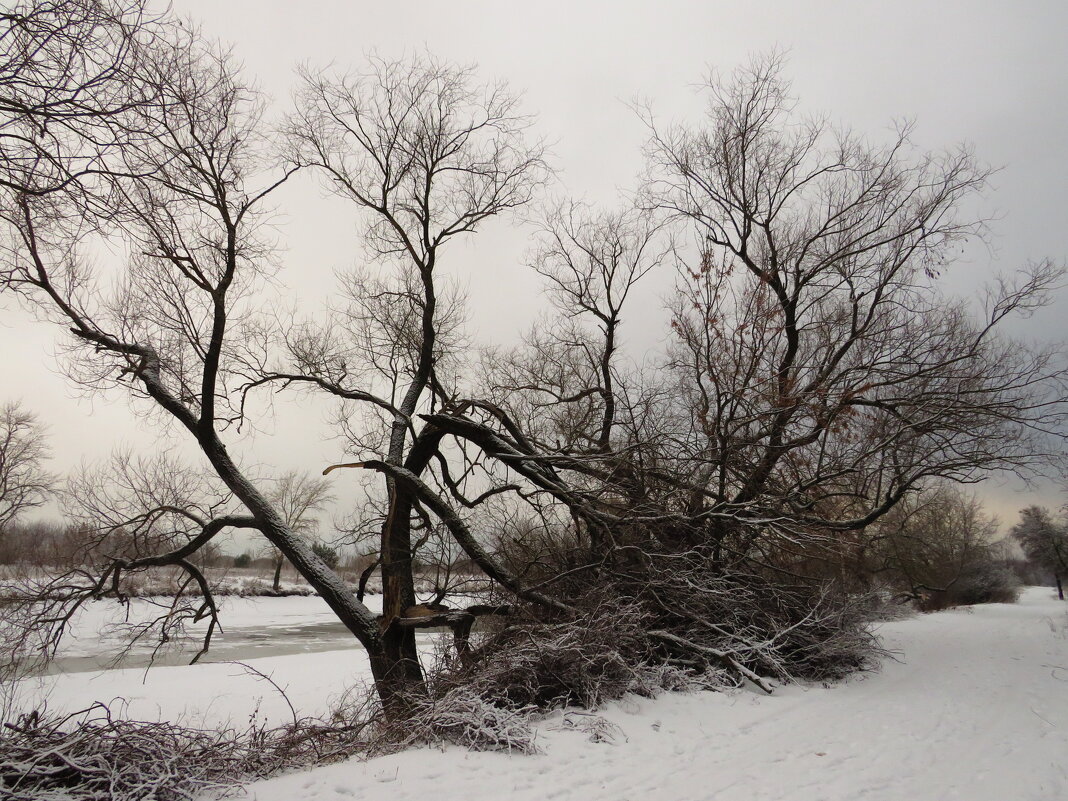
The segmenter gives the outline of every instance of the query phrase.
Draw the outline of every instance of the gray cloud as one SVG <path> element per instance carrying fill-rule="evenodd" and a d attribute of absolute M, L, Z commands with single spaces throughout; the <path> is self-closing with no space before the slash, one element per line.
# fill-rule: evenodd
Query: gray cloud
<path fill-rule="evenodd" d="M 662 118 L 692 117 L 701 110 L 691 87 L 713 66 L 727 71 L 753 53 L 780 47 L 789 53 L 789 72 L 802 107 L 879 137 L 894 119 L 915 118 L 918 142 L 931 149 L 968 141 L 983 161 L 1000 168 L 981 212 L 993 216 L 991 248 L 969 248 L 946 276 L 954 291 L 970 291 L 997 270 L 1010 271 L 1030 258 L 1067 258 L 1064 188 L 1068 183 L 1068 66 L 1062 42 L 1068 11 L 1061 3 L 914 2 L 601 3 L 385 3 L 307 2 L 302 6 L 267 0 L 180 0 L 174 8 L 201 23 L 209 34 L 231 43 L 250 76 L 284 107 L 297 63 L 358 65 L 364 51 L 375 49 L 388 56 L 423 48 L 449 60 L 478 63 L 484 76 L 504 79 L 525 92 L 526 107 L 539 115 L 538 129 L 550 142 L 561 180 L 556 190 L 607 203 L 635 184 L 645 130 L 626 102 L 647 97 Z M 54 367 L 54 333 L 4 300 L 0 306 L 0 360 L 5 366 L 0 400 L 21 396 L 53 428 L 59 470 L 104 454 L 116 443 L 147 449 L 158 435 L 156 428 L 130 418 L 123 397 L 80 401 Z M 523 268 L 524 230 L 497 223 L 451 254 L 456 276 L 470 288 L 472 331 L 481 342 L 509 342 L 536 317 L 536 280 Z M 300 278 L 294 292 L 309 303 L 328 295 L 333 270 L 361 258 L 350 209 L 322 199 L 317 187 L 305 182 L 286 191 L 278 222 L 285 279 Z M 242 443 L 246 456 L 272 468 L 317 469 L 342 449 L 322 423 L 329 406 L 312 404 L 312 432 L 306 410 L 282 403 L 265 432 Z M 623 332 L 636 353 L 662 338 L 663 320 L 655 295 L 671 284 L 667 276 Z M 1016 329 L 1025 336 L 1065 339 L 1068 289 L 1047 309 Z M 984 489 L 994 508 L 1009 518 L 1025 502 L 1062 502 L 1049 485 L 1030 493 L 1009 485 Z"/>

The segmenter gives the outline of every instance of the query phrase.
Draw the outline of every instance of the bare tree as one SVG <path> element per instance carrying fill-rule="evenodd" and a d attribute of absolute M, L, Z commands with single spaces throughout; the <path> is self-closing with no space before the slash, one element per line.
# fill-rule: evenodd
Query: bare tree
<path fill-rule="evenodd" d="M 431 523 L 408 485 L 390 478 L 380 554 L 386 590 L 384 621 L 379 621 L 285 519 L 282 511 L 226 450 L 222 433 L 242 417 L 247 390 L 270 381 L 311 384 L 386 413 L 381 456 L 417 476 L 438 454 L 441 432 L 415 426 L 415 411 L 450 400 L 444 364 L 453 312 L 437 278 L 438 254 L 451 239 L 474 230 L 483 220 L 526 203 L 544 171 L 539 148 L 521 142 L 529 120 L 516 112 L 516 100 L 500 86 L 474 87 L 470 72 L 421 61 L 393 64 L 378 62 L 354 83 L 309 77 L 300 112 L 288 127 L 297 164 L 273 170 L 260 97 L 243 85 L 228 56 L 191 29 L 164 21 L 138 55 L 136 70 L 104 80 L 89 127 L 104 119 L 120 133 L 94 152 L 95 168 L 34 194 L 17 155 L 5 158 L 6 285 L 71 331 L 74 377 L 89 388 L 122 387 L 139 409 L 153 410 L 189 434 L 242 513 L 222 509 L 205 515 L 167 509 L 170 518 L 185 516 L 184 527 L 160 533 L 155 554 L 102 552 L 98 572 L 49 597 L 70 600 L 66 607 L 41 619 L 60 634 L 73 606 L 102 591 L 124 571 L 171 564 L 198 575 L 188 558 L 228 528 L 256 529 L 296 567 L 366 648 L 380 693 L 388 703 L 421 678 L 412 630 L 393 623 L 414 605 L 412 526 Z M 329 327 L 292 327 L 281 337 L 295 363 L 285 371 L 261 369 L 249 379 L 250 343 L 264 330 L 254 312 L 253 292 L 272 264 L 270 244 L 261 231 L 265 203 L 277 187 L 302 165 L 318 166 L 340 191 L 370 213 L 369 242 L 378 256 L 403 268 L 381 282 L 350 280 L 356 340 L 342 345 L 364 355 L 364 375 L 350 376 L 345 352 L 335 349 Z M 123 241 L 129 258 L 112 293 L 85 259 L 85 248 L 101 236 Z M 103 101 L 126 93 L 127 80 L 147 102 L 123 103 L 115 114 Z M 65 31 L 79 22 L 66 6 L 56 24 Z M 469 535 L 463 543 L 481 553 Z"/>
<path fill-rule="evenodd" d="M 319 522 L 314 515 L 325 510 L 328 504 L 334 500 L 328 480 L 291 471 L 284 474 L 275 481 L 275 485 L 268 497 L 278 510 L 283 520 L 293 533 L 305 537 L 317 530 Z M 279 592 L 281 572 L 285 562 L 285 555 L 278 549 L 273 547 L 271 556 L 274 566 L 274 573 L 272 587 L 274 592 Z"/>
<path fill-rule="evenodd" d="M 462 300 L 441 278 L 448 245 L 490 219 L 529 203 L 545 172 L 541 146 L 525 142 L 530 122 L 503 85 L 477 86 L 471 72 L 422 58 L 393 62 L 373 58 L 366 72 L 346 76 L 306 73 L 297 111 L 284 125 L 288 162 L 276 164 L 260 97 L 244 85 L 227 55 L 189 29 L 161 21 L 138 43 L 136 69 L 103 77 L 88 121 L 68 120 L 91 146 L 93 169 L 67 168 L 59 182 L 36 148 L 59 154 L 66 145 L 11 138 L 3 160 L 4 284 L 70 330 L 78 380 L 93 389 L 116 388 L 193 439 L 230 501 L 192 513 L 159 502 L 150 508 L 181 525 L 143 526 L 131 552 L 99 549 L 104 561 L 64 596 L 76 602 L 99 593 L 122 571 L 169 564 L 198 575 L 188 557 L 230 528 L 257 530 L 290 561 L 366 648 L 379 692 L 392 710 L 423 683 L 413 628 L 447 623 L 468 631 L 475 614 L 503 611 L 503 604 L 417 615 L 413 567 L 423 545 L 447 536 L 534 619 L 573 618 L 618 596 L 643 632 L 629 657 L 699 668 L 716 663 L 768 690 L 766 675 L 840 675 L 843 649 L 818 647 L 858 625 L 823 589 L 794 585 L 793 552 L 861 533 L 925 483 L 937 479 L 977 480 L 990 469 L 1024 470 L 1054 455 L 1048 439 L 1065 423 L 1065 374 L 1052 351 L 1032 351 L 999 335 L 1005 317 L 1036 305 L 1058 272 L 1046 263 L 991 291 L 982 313 L 940 297 L 934 284 L 957 242 L 982 230 L 959 211 L 986 178 L 969 153 L 914 154 L 905 129 L 887 148 L 791 115 L 792 101 L 772 59 L 713 86 L 706 128 L 651 128 L 645 210 L 603 215 L 572 205 L 549 215 L 535 261 L 565 322 L 551 324 L 527 353 L 509 355 L 483 391 L 463 395 Z M 226 449 L 225 434 L 243 418 L 248 393 L 267 385 L 314 388 L 338 397 L 357 466 L 384 477 L 378 547 L 385 594 L 378 619 L 294 528 L 299 527 Z M 362 215 L 366 246 L 377 267 L 342 275 L 346 303 L 322 316 L 273 328 L 257 314 L 256 291 L 274 265 L 264 206 L 295 169 L 312 168 Z M 618 351 L 623 307 L 637 281 L 674 253 L 682 265 L 672 324 L 675 342 L 658 376 L 629 368 Z M 567 544 L 569 564 L 534 569 L 493 549 L 484 526 L 503 519 Z M 108 283 L 85 257 L 88 244 L 103 237 L 123 242 L 128 260 Z M 103 63 L 124 62 L 120 39 L 89 43 Z M 33 113 L 9 103 L 1 126 L 31 125 Z M 665 227 L 696 236 L 694 252 L 674 251 Z M 77 6 L 58 4 L 61 31 L 78 25 Z M 105 121 L 114 137 L 98 141 L 91 128 Z M 62 629 L 70 604 L 48 621 Z"/>
<path fill-rule="evenodd" d="M 55 482 L 54 476 L 45 469 L 44 464 L 49 456 L 43 428 L 33 414 L 23 409 L 18 403 L 9 402 L 0 408 L 0 536 L 4 533 L 16 517 L 27 510 L 40 506 L 48 499 Z"/>
<path fill-rule="evenodd" d="M 74 192 L 111 168 L 102 159 L 118 144 L 133 145 L 145 134 L 122 121 L 132 109 L 155 103 L 157 87 L 135 78 L 153 41 L 165 33 L 164 22 L 147 11 L 143 0 L 51 0 L 37 3 L 17 3 L 0 15 L 0 157 L 5 164 L 1 181 L 6 188 L 39 197 L 57 191 Z M 92 194 L 82 193 L 82 202 L 94 202 Z M 96 211 L 106 214 L 106 204 L 98 204 Z"/>
<path fill-rule="evenodd" d="M 1065 373 L 1055 349 L 1032 351 L 1001 336 L 1002 320 L 1037 303 L 1062 272 L 1047 262 L 1025 269 L 1019 282 L 995 287 L 979 312 L 942 297 L 934 286 L 955 244 L 982 231 L 982 224 L 961 215 L 961 204 L 983 186 L 985 174 L 968 152 L 915 153 L 906 127 L 885 147 L 871 147 L 849 132 L 830 131 L 820 122 L 790 119 L 791 102 L 776 59 L 759 60 L 727 82 L 710 86 L 709 126 L 704 130 L 652 129 L 648 202 L 694 227 L 701 261 L 680 275 L 680 296 L 672 322 L 678 338 L 672 365 L 683 397 L 684 439 L 671 442 L 704 489 L 701 507 L 744 510 L 743 516 L 789 519 L 804 527 L 838 531 L 862 528 L 889 510 L 912 489 L 934 478 L 974 481 L 992 469 L 1022 469 L 1058 455 L 1054 433 L 1065 421 Z"/>
<path fill-rule="evenodd" d="M 196 443 L 217 477 L 243 506 L 246 514 L 196 520 L 200 533 L 174 549 L 143 558 L 157 565 L 183 565 L 190 554 L 230 527 L 255 528 L 281 550 L 367 648 L 376 680 L 384 683 L 392 668 L 385 663 L 378 622 L 343 582 L 285 522 L 226 449 L 221 433 L 239 414 L 233 383 L 233 360 L 250 294 L 270 264 L 270 247 L 260 231 L 264 201 L 292 171 L 271 171 L 259 97 L 241 83 L 228 57 L 187 27 L 168 24 L 146 49 L 135 73 L 105 84 L 99 91 L 122 94 L 127 80 L 134 80 L 154 102 L 132 105 L 109 123 L 135 135 L 118 137 L 99 157 L 103 160 L 92 181 L 75 181 L 68 190 L 33 195 L 22 176 L 26 161 L 8 155 L 2 166 L 11 180 L 3 181 L 7 258 L 5 284 L 69 329 L 81 381 L 92 388 L 122 387 L 141 409 L 153 409 L 185 431 Z M 114 293 L 96 278 L 81 248 L 93 233 L 123 238 L 130 256 Z"/>
<path fill-rule="evenodd" d="M 638 400 L 632 394 L 640 387 L 632 366 L 622 359 L 621 343 L 624 309 L 636 285 L 650 272 L 664 267 L 675 246 L 652 215 L 634 208 L 606 211 L 571 202 L 558 204 L 545 215 L 530 266 L 544 278 L 554 314 L 529 331 L 522 346 L 505 353 L 495 348 L 483 356 L 483 383 L 491 394 L 479 411 L 521 433 L 526 445 L 543 453 L 583 460 L 614 479 L 607 483 L 581 482 L 574 488 L 584 493 L 583 504 L 624 505 L 635 511 L 641 504 L 640 480 L 629 460 L 641 457 Z M 592 552 L 601 553 L 607 545 L 602 525 L 579 525 L 578 538 L 588 537 Z M 559 525 L 542 505 L 536 530 L 549 531 Z"/>
<path fill-rule="evenodd" d="M 468 443 L 571 513 L 577 541 L 607 541 L 606 558 L 593 554 L 585 574 L 620 577 L 620 591 L 647 598 L 675 646 L 701 653 L 691 634 L 705 627 L 697 598 L 727 575 L 795 575 L 800 557 L 816 546 L 832 549 L 859 536 L 909 495 L 938 480 L 978 481 L 994 470 L 1024 471 L 1052 467 L 1062 455 L 1060 438 L 1066 421 L 1066 371 L 1057 348 L 1032 349 L 1003 336 L 1003 321 L 1042 302 L 1062 271 L 1045 261 L 988 290 L 980 308 L 942 296 L 936 283 L 962 240 L 981 234 L 984 226 L 961 210 L 984 185 L 986 173 L 964 148 L 938 155 L 915 151 L 906 126 L 884 147 L 797 115 L 774 56 L 708 85 L 707 123 L 700 128 L 650 126 L 645 205 L 694 238 L 694 248 L 682 250 L 672 322 L 674 342 L 660 376 L 615 375 L 613 385 L 628 437 L 609 435 L 607 451 L 589 447 L 603 442 L 603 417 L 576 406 L 577 414 L 561 418 L 561 403 L 599 395 L 605 387 L 573 353 L 591 348 L 588 339 L 564 350 L 542 338 L 524 361 L 528 375 L 511 383 L 512 400 L 422 416 L 438 428 Z M 547 277 L 580 307 L 585 284 L 554 268 Z M 680 609 L 694 610 L 679 630 Z M 515 396 L 540 394 L 521 407 Z"/>
<path fill-rule="evenodd" d="M 288 122 L 288 136 L 293 160 L 316 169 L 333 192 L 355 204 L 363 213 L 366 248 L 386 269 L 378 275 L 350 274 L 341 278 L 349 303 L 332 320 L 299 326 L 285 339 L 290 363 L 264 367 L 249 387 L 273 381 L 311 385 L 373 412 L 351 425 L 352 410 L 342 414 L 356 451 L 378 457 L 358 464 L 369 467 L 381 463 L 419 477 L 437 460 L 451 482 L 438 449 L 443 433 L 419 423 L 415 414 L 455 400 L 454 378 L 458 324 L 463 320 L 459 298 L 441 283 L 443 252 L 454 239 L 476 231 L 485 220 L 527 204 L 545 172 L 540 146 L 523 141 L 531 120 L 519 112 L 517 99 L 502 84 L 477 85 L 471 70 L 445 66 L 427 57 L 393 62 L 372 57 L 367 72 L 337 76 L 304 72 L 297 113 Z M 412 566 L 421 541 L 413 538 L 413 528 L 433 530 L 411 489 L 386 469 L 386 500 L 378 550 L 383 587 L 382 637 L 388 660 L 397 666 L 396 679 L 401 685 L 422 683 L 413 629 L 394 623 L 417 605 Z"/>
<path fill-rule="evenodd" d="M 71 564 L 73 555 L 78 549 L 75 543 L 79 539 L 75 527 L 62 522 L 43 520 L 20 521 L 16 520 L 2 529 L 0 540 L 0 564 L 31 566 L 35 568 L 47 568 Z"/>
<path fill-rule="evenodd" d="M 1063 519 L 1057 520 L 1044 507 L 1032 506 L 1021 510 L 1021 520 L 1011 529 L 1011 534 L 1020 544 L 1029 559 L 1041 568 L 1053 574 L 1060 599 L 1064 601 L 1063 578 L 1068 575 L 1068 525 Z"/>
<path fill-rule="evenodd" d="M 966 151 L 937 156 L 911 153 L 906 129 L 884 149 L 867 146 L 855 135 L 826 130 L 820 123 L 790 119 L 791 102 L 774 60 L 758 62 L 723 85 L 711 85 L 708 130 L 652 129 L 647 202 L 697 233 L 696 263 L 682 265 L 672 324 L 676 339 L 667 367 L 670 384 L 642 445 L 655 469 L 644 471 L 646 499 L 674 521 L 657 538 L 716 543 L 743 555 L 763 535 L 861 530 L 926 481 L 938 478 L 974 481 L 992 469 L 1023 469 L 1057 457 L 1056 431 L 1065 421 L 1065 373 L 1054 349 L 1033 351 L 1000 335 L 1002 320 L 1039 302 L 1061 272 L 1046 262 L 1024 271 L 1021 281 L 992 289 L 981 312 L 940 296 L 934 284 L 955 242 L 981 231 L 981 223 L 960 218 L 959 205 L 982 186 L 985 176 Z M 525 475 L 537 459 L 618 485 L 620 473 L 589 459 L 566 461 L 511 420 L 494 432 L 472 421 L 437 415 L 434 423 L 457 435 L 477 438 L 496 454 L 523 453 Z M 550 349 L 542 348 L 528 360 L 562 376 Z M 568 488 L 544 478 L 567 504 Z M 564 452 L 577 457 L 583 447 L 565 443 Z M 580 394 L 590 390 L 579 382 L 570 383 Z"/>
<path fill-rule="evenodd" d="M 864 577 L 872 577 L 884 587 L 902 592 L 902 598 L 913 600 L 927 610 L 949 605 L 1014 600 L 1018 582 L 1003 563 L 996 558 L 993 547 L 998 529 L 998 521 L 984 512 L 979 501 L 953 486 L 936 486 L 905 498 L 862 535 L 854 569 Z"/>
<path fill-rule="evenodd" d="M 573 421 L 569 425 L 563 417 L 546 435 L 558 439 L 565 449 L 606 452 L 611 442 L 617 421 L 616 402 L 619 391 L 615 387 L 623 308 L 635 285 L 648 273 L 662 266 L 673 245 L 650 215 L 632 208 L 605 212 L 577 202 L 558 203 L 545 216 L 530 266 L 545 278 L 547 293 L 555 314 L 528 334 L 526 346 L 508 355 L 491 352 L 490 359 L 511 363 L 499 376 L 487 376 L 502 403 L 525 395 L 537 398 L 534 402 L 541 408 L 555 407 Z M 533 356 L 541 361 L 523 361 L 525 356 Z"/>

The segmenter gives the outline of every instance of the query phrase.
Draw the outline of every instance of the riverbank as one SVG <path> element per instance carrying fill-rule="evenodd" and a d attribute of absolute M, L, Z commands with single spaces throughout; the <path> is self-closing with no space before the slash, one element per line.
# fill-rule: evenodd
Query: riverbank
<path fill-rule="evenodd" d="M 250 785 L 244 797 L 261 801 L 328 801 L 389 795 L 392 801 L 478 801 L 562 799 L 566 801 L 734 801 L 827 801 L 941 799 L 993 800 L 1067 798 L 1068 708 L 1068 607 L 1047 588 L 1029 588 L 1017 604 L 964 608 L 883 623 L 879 633 L 894 655 L 878 673 L 862 674 L 835 686 L 784 686 L 768 697 L 748 690 L 665 695 L 653 700 L 632 698 L 591 715 L 581 711 L 555 713 L 539 723 L 536 741 L 542 753 L 534 756 L 466 752 L 457 748 L 421 749 L 367 761 L 356 760 Z M 47 694 L 51 708 L 74 710 L 99 700 L 131 718 L 177 720 L 192 726 L 289 721 L 291 704 L 300 715 L 324 716 L 342 700 L 347 688 L 359 687 L 369 676 L 365 655 L 346 635 L 324 650 L 277 655 L 247 650 L 241 662 L 69 673 L 38 678 L 22 688 L 25 701 Z M 262 635 L 277 648 L 300 636 L 295 632 L 327 623 L 328 610 L 318 598 L 228 599 L 226 636 Z M 89 637 L 79 637 L 80 648 L 92 650 Z M 424 649 L 433 650 L 433 635 L 425 635 Z"/>

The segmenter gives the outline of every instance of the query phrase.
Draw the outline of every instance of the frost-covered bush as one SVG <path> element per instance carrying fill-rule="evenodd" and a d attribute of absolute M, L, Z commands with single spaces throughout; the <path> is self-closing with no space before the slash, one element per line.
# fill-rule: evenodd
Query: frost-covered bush
<path fill-rule="evenodd" d="M 406 715 L 402 718 L 386 724 L 380 729 L 374 748 L 377 752 L 395 750 L 413 745 L 449 743 L 479 751 L 503 751 L 525 753 L 537 753 L 531 719 L 534 707 L 512 707 L 491 702 L 481 695 L 476 688 L 458 685 L 449 687 L 439 694 L 418 694 L 407 699 Z"/>

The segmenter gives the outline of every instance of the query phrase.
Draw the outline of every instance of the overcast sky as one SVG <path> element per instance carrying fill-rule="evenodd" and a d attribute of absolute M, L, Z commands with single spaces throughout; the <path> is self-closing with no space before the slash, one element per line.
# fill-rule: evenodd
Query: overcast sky
<path fill-rule="evenodd" d="M 503 79 L 524 94 L 524 106 L 538 117 L 536 130 L 549 141 L 560 180 L 553 190 L 609 204 L 635 184 L 645 131 L 628 103 L 647 98 L 661 119 L 693 118 L 702 103 L 692 89 L 713 67 L 727 72 L 756 53 L 778 48 L 788 52 L 788 72 L 801 107 L 879 138 L 895 119 L 914 119 L 918 143 L 930 149 L 970 142 L 981 160 L 998 168 L 981 212 L 994 216 L 992 247 L 970 249 L 964 262 L 951 267 L 946 280 L 955 291 L 969 291 L 998 271 L 1010 272 L 1030 258 L 1068 259 L 1064 193 L 1068 184 L 1068 64 L 1063 44 L 1068 14 L 1064 2 L 777 2 L 749 3 L 527 2 L 306 2 L 174 0 L 175 10 L 200 22 L 208 34 L 231 44 L 250 77 L 284 109 L 297 63 L 359 67 L 367 50 L 390 58 L 422 49 L 449 61 L 476 63 L 485 79 Z M 0 299 L 0 401 L 21 398 L 51 426 L 58 470 L 103 456 L 116 444 L 146 451 L 158 445 L 158 431 L 131 419 L 123 397 L 81 401 L 57 372 L 53 332 Z M 527 233 L 503 222 L 449 254 L 453 269 L 470 288 L 472 332 L 480 342 L 510 342 L 536 315 L 536 283 L 522 265 Z M 360 257 L 348 209 L 320 200 L 318 190 L 298 183 L 280 198 L 279 234 L 287 279 L 299 278 L 294 294 L 316 296 L 326 291 L 332 271 Z M 327 440 L 324 405 L 309 416 L 284 409 L 267 433 L 240 447 L 269 468 L 317 471 L 340 454 L 340 444 Z M 1034 500 L 1058 506 L 1068 498 L 1048 486 L 1034 492 L 994 485 L 982 493 L 1009 524 L 1019 507 Z M 660 301 L 654 296 L 625 321 L 632 351 L 650 347 L 664 335 Z M 1068 291 L 1061 291 L 1055 305 L 1017 329 L 1026 336 L 1068 339 Z"/>

